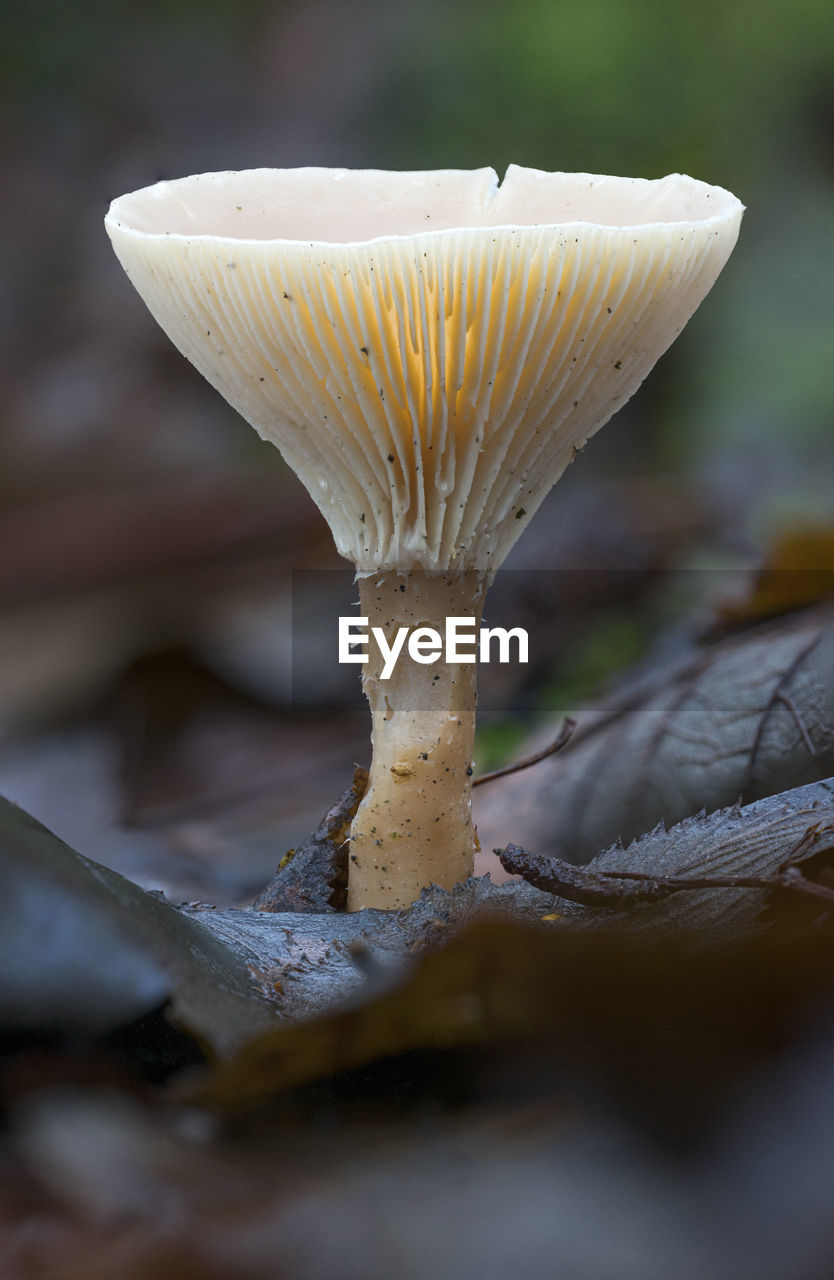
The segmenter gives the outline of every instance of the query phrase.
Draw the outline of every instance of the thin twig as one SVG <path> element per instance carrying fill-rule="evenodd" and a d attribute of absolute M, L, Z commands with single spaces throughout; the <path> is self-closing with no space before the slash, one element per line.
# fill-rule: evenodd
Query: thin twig
<path fill-rule="evenodd" d="M 659 886 L 670 891 L 722 888 L 745 888 L 771 890 L 775 888 L 788 889 L 810 896 L 821 898 L 829 902 L 834 902 L 834 889 L 806 878 L 797 866 L 766 875 L 756 876 L 735 875 L 685 876 L 648 876 L 641 872 L 602 871 L 597 874 L 613 881 L 624 880 L 640 882 L 651 886 L 653 891 Z"/>
<path fill-rule="evenodd" d="M 531 767 L 550 756 L 559 752 L 568 744 L 576 727 L 576 721 L 569 717 L 565 717 L 558 735 L 550 744 L 540 751 L 511 764 L 483 774 L 474 778 L 472 785 L 477 786 Z"/>
<path fill-rule="evenodd" d="M 613 870 L 576 866 L 555 857 L 535 853 L 513 844 L 496 852 L 506 870 L 519 875 L 537 887 L 583 905 L 623 910 L 641 902 L 657 902 L 677 892 L 721 888 L 770 890 L 777 889 L 788 890 L 834 903 L 834 888 L 809 879 L 803 873 L 801 863 L 811 855 L 834 855 L 834 843 L 817 844 L 834 830 L 833 825 L 816 823 L 810 826 L 773 872 L 760 875 L 729 874 L 725 875 L 668 875 L 636 870 Z"/>

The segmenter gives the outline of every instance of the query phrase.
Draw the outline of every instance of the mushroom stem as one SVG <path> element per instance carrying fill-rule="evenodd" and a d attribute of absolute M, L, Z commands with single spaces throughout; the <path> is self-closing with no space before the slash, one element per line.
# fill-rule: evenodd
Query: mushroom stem
<path fill-rule="evenodd" d="M 446 649 L 430 660 L 428 637 L 421 662 L 414 660 L 405 644 L 388 679 L 382 679 L 383 658 L 372 637 L 362 683 L 371 709 L 373 754 L 367 791 L 351 826 L 348 909 L 406 907 L 418 897 L 422 888 L 432 883 L 448 888 L 471 875 L 478 843 L 471 815 L 471 780 L 477 694 L 476 640 L 488 581 L 487 573 L 471 570 L 436 572 L 388 571 L 359 577 L 361 615 L 368 618 L 368 629 L 381 628 L 390 646 L 399 628 L 433 628 L 445 643 L 448 618 L 473 620 L 461 632 L 457 650 L 474 655 L 471 661 L 446 661 Z"/>

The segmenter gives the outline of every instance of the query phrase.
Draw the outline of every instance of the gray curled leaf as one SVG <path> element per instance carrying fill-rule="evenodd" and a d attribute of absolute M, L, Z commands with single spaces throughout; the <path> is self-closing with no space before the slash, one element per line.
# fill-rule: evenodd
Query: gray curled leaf
<path fill-rule="evenodd" d="M 76 854 L 23 811 L 6 801 L 0 801 L 0 1020 L 3 1029 L 100 1033 L 145 1013 L 167 999 L 171 986 L 160 960 L 125 929 L 121 907 L 114 910 L 105 891 Z"/>
<path fill-rule="evenodd" d="M 241 951 L 233 952 L 172 905 L 78 853 L 18 807 L 0 797 L 0 1026 L 6 1029 L 99 1034 L 141 1016 L 167 1000 L 172 1018 L 215 1050 L 225 1050 L 271 1022 L 277 1014 L 260 995 Z"/>

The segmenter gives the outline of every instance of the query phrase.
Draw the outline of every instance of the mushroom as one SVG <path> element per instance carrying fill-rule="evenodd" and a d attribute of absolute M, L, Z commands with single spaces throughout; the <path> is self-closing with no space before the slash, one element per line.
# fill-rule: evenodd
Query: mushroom
<path fill-rule="evenodd" d="M 477 841 L 469 807 L 476 703 L 476 663 L 459 650 L 447 662 L 431 647 L 430 629 L 444 634 L 448 619 L 465 618 L 477 629 L 489 581 L 553 484 L 592 434 L 630 397 L 712 287 L 737 238 L 743 207 L 731 193 L 678 174 L 655 180 L 544 172 L 511 165 L 501 185 L 492 169 L 394 172 L 314 168 L 211 173 L 158 184 L 114 200 L 105 223 L 120 261 L 152 313 L 180 350 L 256 429 L 279 448 L 329 522 L 339 552 L 356 566 L 362 619 L 390 640 L 400 628 L 417 628 L 415 641 L 388 673 L 377 645 L 369 644 L 363 682 L 372 713 L 373 757 L 368 788 L 351 827 L 348 908 L 407 906 L 430 882 L 448 887 L 471 874 Z"/>

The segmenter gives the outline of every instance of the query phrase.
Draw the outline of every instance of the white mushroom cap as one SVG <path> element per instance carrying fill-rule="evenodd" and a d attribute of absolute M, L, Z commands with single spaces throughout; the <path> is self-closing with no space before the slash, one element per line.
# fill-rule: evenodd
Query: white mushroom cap
<path fill-rule="evenodd" d="M 511 165 L 500 187 L 494 170 L 394 172 L 310 168 L 205 174 L 159 184 L 114 200 L 105 223 L 120 261 L 153 314 L 181 351 L 258 431 L 278 446 L 326 516 L 341 554 L 365 571 L 383 568 L 497 568 L 542 500 L 580 447 L 630 397 L 709 291 L 736 242 L 743 207 L 731 193 L 678 174 L 654 181 L 581 174 L 549 173 Z"/>

